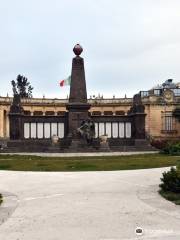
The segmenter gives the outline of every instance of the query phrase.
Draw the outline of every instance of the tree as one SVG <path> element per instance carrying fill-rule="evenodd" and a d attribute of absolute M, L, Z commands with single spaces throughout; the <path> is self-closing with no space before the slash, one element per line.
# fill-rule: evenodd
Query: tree
<path fill-rule="evenodd" d="M 15 80 L 13 80 L 11 81 L 13 93 L 15 95 L 13 96 L 18 95 L 22 98 L 31 98 L 32 96 L 32 92 L 33 88 L 28 81 L 29 80 L 25 77 L 21 75 L 18 75 L 15 82 Z"/>

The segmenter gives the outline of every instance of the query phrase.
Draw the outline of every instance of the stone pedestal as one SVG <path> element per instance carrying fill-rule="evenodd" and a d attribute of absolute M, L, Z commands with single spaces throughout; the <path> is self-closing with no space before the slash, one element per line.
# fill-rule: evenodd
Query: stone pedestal
<path fill-rule="evenodd" d="M 100 149 L 99 150 L 103 152 L 109 152 L 110 150 L 108 139 L 108 136 L 107 135 L 104 135 L 100 136 Z"/>
<path fill-rule="evenodd" d="M 53 146 L 59 146 L 59 137 L 57 135 L 53 135 L 51 138 L 52 147 Z"/>
<path fill-rule="evenodd" d="M 142 102 L 140 94 L 135 94 L 133 98 L 133 104 L 130 110 L 129 114 L 132 116 L 133 116 L 133 121 L 132 134 L 133 138 L 138 139 L 145 139 L 145 116 L 146 116 L 145 112 L 145 108 Z"/>
<path fill-rule="evenodd" d="M 90 105 L 88 104 L 72 104 L 74 103 L 66 105 L 66 109 L 70 112 L 68 112 L 68 136 L 72 137 L 72 139 L 77 139 L 79 138 L 79 134 L 78 134 L 77 130 L 80 126 L 82 121 L 87 119 L 89 116 L 88 109 L 89 111 Z"/>
<path fill-rule="evenodd" d="M 15 140 L 24 138 L 23 137 L 23 128 L 22 123 L 23 109 L 21 105 L 21 100 L 19 95 L 15 95 L 13 99 L 13 102 L 10 108 L 9 118 L 10 124 L 10 139 Z"/>
<path fill-rule="evenodd" d="M 19 139 L 23 138 L 22 137 L 22 120 L 21 116 L 23 115 L 19 114 L 15 114 L 11 113 L 9 114 L 10 122 L 10 139 L 14 140 Z"/>
<path fill-rule="evenodd" d="M 144 113 L 137 113 L 135 114 L 134 115 L 135 134 L 135 138 L 138 139 L 145 139 L 145 118 L 146 114 Z"/>
<path fill-rule="evenodd" d="M 99 151 L 105 152 L 109 152 L 110 150 L 109 143 L 107 142 L 101 142 L 100 145 Z"/>

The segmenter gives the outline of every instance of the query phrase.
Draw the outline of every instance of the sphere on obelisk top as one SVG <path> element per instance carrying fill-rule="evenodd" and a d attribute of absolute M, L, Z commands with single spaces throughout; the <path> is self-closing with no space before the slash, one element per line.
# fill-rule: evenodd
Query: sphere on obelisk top
<path fill-rule="evenodd" d="M 82 53 L 83 49 L 80 44 L 76 44 L 73 49 L 73 53 L 74 52 L 76 56 L 78 56 Z"/>

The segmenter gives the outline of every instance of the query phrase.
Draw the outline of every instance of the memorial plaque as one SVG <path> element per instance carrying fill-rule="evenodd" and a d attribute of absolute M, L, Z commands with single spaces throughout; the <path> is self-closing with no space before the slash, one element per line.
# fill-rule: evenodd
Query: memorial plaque
<path fill-rule="evenodd" d="M 120 138 L 124 138 L 124 134 L 125 136 L 124 131 L 125 131 L 124 127 L 124 123 L 122 122 L 120 122 L 119 125 L 119 136 Z"/>
<path fill-rule="evenodd" d="M 44 137 L 46 138 L 50 138 L 50 123 L 45 123 L 44 126 Z"/>
<path fill-rule="evenodd" d="M 29 125 L 31 124 L 27 123 L 24 123 L 24 138 L 28 139 L 29 137 L 30 139 L 30 132 L 29 129 L 30 131 L 30 126 Z"/>
<path fill-rule="evenodd" d="M 103 122 L 101 123 L 100 121 L 99 126 L 99 136 L 101 136 L 105 134 L 105 127 Z"/>
<path fill-rule="evenodd" d="M 64 123 L 58 123 L 58 137 L 60 138 L 64 138 Z"/>
<path fill-rule="evenodd" d="M 43 123 L 37 123 L 37 137 L 38 139 L 42 139 L 43 137 Z"/>
<path fill-rule="evenodd" d="M 131 138 L 131 123 L 128 123 L 127 121 L 126 126 L 126 138 Z"/>
<path fill-rule="evenodd" d="M 112 137 L 111 130 L 111 123 L 106 123 L 106 133 L 108 136 L 108 138 L 111 138 Z"/>
<path fill-rule="evenodd" d="M 95 123 L 95 138 L 98 138 L 98 123 Z"/>
<path fill-rule="evenodd" d="M 114 122 L 113 124 L 112 122 L 112 134 L 113 138 L 117 138 L 118 136 L 118 123 Z"/>
<path fill-rule="evenodd" d="M 55 135 L 56 137 L 58 133 L 57 130 L 57 123 L 51 123 L 51 136 Z"/>

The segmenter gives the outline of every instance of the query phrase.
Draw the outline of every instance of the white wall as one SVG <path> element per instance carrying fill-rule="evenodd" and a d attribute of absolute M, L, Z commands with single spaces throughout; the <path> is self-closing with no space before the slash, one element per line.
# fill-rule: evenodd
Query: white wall
<path fill-rule="evenodd" d="M 40 139 L 45 138 L 50 138 L 54 135 L 58 136 L 59 138 L 63 138 L 64 136 L 64 123 L 24 123 L 24 138 L 28 139 L 29 138 L 36 138 Z"/>
<path fill-rule="evenodd" d="M 108 138 L 131 138 L 131 122 L 125 122 L 127 123 L 121 122 L 98 122 L 100 123 L 95 123 L 95 138 L 97 138 L 104 134 L 108 135 Z"/>

